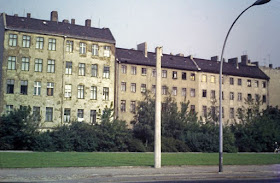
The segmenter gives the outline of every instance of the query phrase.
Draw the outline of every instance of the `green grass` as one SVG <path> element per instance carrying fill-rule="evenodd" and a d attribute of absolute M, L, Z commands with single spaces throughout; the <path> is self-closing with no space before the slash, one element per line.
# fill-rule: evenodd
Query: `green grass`
<path fill-rule="evenodd" d="M 153 153 L 116 153 L 94 152 L 91 153 L 87 152 L 84 153 L 80 152 L 34 152 L 28 153 L 4 152 L 0 152 L 0 168 L 32 168 L 55 167 L 105 167 L 128 166 L 153 166 L 154 162 L 154 157 Z M 200 165 L 218 165 L 218 153 L 162 153 L 162 166 Z M 280 154 L 251 153 L 224 153 L 223 156 L 224 165 L 255 165 L 276 164 L 280 164 Z"/>

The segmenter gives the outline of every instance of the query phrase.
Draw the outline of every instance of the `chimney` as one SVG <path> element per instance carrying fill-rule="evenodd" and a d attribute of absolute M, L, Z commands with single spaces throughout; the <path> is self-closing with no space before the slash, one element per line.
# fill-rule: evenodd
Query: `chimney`
<path fill-rule="evenodd" d="M 269 68 L 273 68 L 273 64 L 269 64 Z"/>
<path fill-rule="evenodd" d="M 184 54 L 183 53 L 179 53 L 175 55 L 178 56 L 184 57 Z"/>
<path fill-rule="evenodd" d="M 87 27 L 91 27 L 91 19 L 86 19 L 85 22 L 85 26 Z"/>
<path fill-rule="evenodd" d="M 75 25 L 75 19 L 71 19 L 71 24 Z"/>
<path fill-rule="evenodd" d="M 147 56 L 147 43 L 145 42 L 142 43 L 137 45 L 137 50 L 143 51 L 144 54 L 146 58 Z"/>
<path fill-rule="evenodd" d="M 58 20 L 58 12 L 56 11 L 52 11 L 51 14 L 50 20 L 53 21 L 57 22 Z"/>
<path fill-rule="evenodd" d="M 241 64 L 244 65 L 248 65 L 249 61 L 248 63 L 248 55 L 242 55 L 241 58 Z"/>
<path fill-rule="evenodd" d="M 238 63 L 238 58 L 237 57 L 235 58 L 228 59 L 228 63 L 233 65 L 238 69 L 239 68 Z"/>
<path fill-rule="evenodd" d="M 27 13 L 27 18 L 31 18 L 31 13 Z"/>
<path fill-rule="evenodd" d="M 65 19 L 61 22 L 65 23 L 69 23 L 70 22 L 66 19 Z"/>
<path fill-rule="evenodd" d="M 256 62 L 252 62 L 252 64 L 253 64 L 257 67 L 259 67 L 259 62 L 257 60 Z"/>
<path fill-rule="evenodd" d="M 15 17 L 18 17 L 18 14 L 14 14 Z"/>
<path fill-rule="evenodd" d="M 212 58 L 211 56 L 211 61 L 219 61 L 219 57 L 217 56 L 213 56 Z"/>

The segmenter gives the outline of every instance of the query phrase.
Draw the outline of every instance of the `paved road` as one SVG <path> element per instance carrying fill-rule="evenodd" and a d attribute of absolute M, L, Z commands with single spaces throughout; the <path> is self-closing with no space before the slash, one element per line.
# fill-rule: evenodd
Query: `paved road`
<path fill-rule="evenodd" d="M 255 166 L 224 166 L 224 173 L 218 173 L 218 166 L 192 166 L 170 167 L 164 167 L 157 169 L 150 167 L 120 167 L 114 168 L 110 167 L 100 168 L 37 168 L 13 169 L 0 169 L 0 182 L 71 182 L 79 182 L 83 183 L 92 182 L 165 182 L 163 183 L 170 182 L 214 182 L 243 182 L 244 179 L 247 182 L 280 182 L 280 165 L 265 165 L 259 166 L 253 165 Z"/>

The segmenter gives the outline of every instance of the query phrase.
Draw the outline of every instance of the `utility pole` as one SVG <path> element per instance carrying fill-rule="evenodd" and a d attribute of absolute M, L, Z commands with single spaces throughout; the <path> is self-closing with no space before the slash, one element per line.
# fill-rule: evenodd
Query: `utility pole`
<path fill-rule="evenodd" d="M 155 132 L 154 151 L 154 168 L 161 168 L 161 61 L 162 51 L 162 47 L 156 47 L 156 77 L 156 91 L 155 114 Z"/>

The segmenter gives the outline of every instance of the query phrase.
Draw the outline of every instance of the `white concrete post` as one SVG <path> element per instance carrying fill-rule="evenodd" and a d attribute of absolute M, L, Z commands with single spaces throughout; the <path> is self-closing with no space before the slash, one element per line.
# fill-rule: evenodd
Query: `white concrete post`
<path fill-rule="evenodd" d="M 161 61 L 162 51 L 162 47 L 157 47 L 156 50 L 156 91 L 155 114 L 155 132 L 154 151 L 154 167 L 157 168 L 161 168 Z"/>

